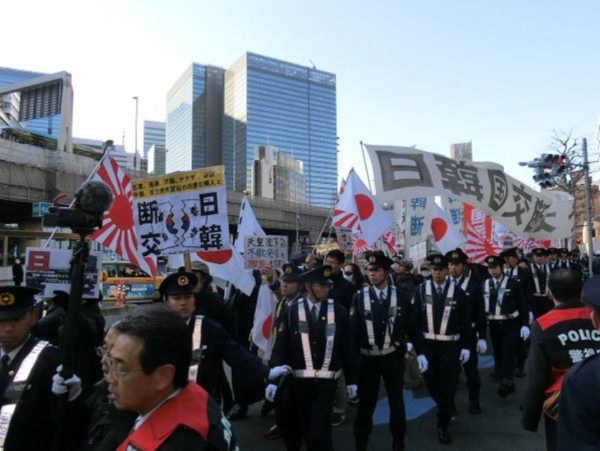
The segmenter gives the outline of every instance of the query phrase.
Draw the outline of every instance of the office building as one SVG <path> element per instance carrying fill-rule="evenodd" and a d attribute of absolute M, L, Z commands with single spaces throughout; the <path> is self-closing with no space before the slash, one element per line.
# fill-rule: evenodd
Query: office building
<path fill-rule="evenodd" d="M 164 146 L 159 145 L 155 144 L 156 145 L 151 146 L 148 152 L 147 158 L 148 170 L 148 174 L 159 175 L 164 175 L 166 172 L 166 150 Z"/>
<path fill-rule="evenodd" d="M 165 147 L 165 132 L 166 124 L 167 123 L 163 122 L 144 120 L 143 150 L 143 154 L 144 158 L 148 158 L 148 153 L 151 147 L 154 145 Z"/>
<path fill-rule="evenodd" d="M 221 148 L 221 134 L 223 111 L 223 83 L 224 69 L 212 66 L 193 63 L 184 72 L 168 92 L 167 99 L 166 146 L 168 150 L 166 165 L 167 172 L 184 171 L 208 166 L 219 165 L 223 163 Z"/>
<path fill-rule="evenodd" d="M 251 168 L 252 182 L 252 196 L 281 200 L 303 204 L 306 204 L 306 184 L 303 169 L 303 165 L 302 161 L 296 159 L 271 145 L 261 145 L 256 148 L 254 154 L 254 160 Z"/>
<path fill-rule="evenodd" d="M 472 143 L 470 141 L 466 143 L 462 143 L 452 144 L 450 150 L 450 155 L 452 159 L 459 160 L 473 161 Z"/>
<path fill-rule="evenodd" d="M 43 135 L 48 135 L 57 139 L 60 130 L 61 114 L 44 118 L 40 118 L 21 123 L 22 126 L 31 132 Z M 4 86 L 16 84 L 47 74 L 16 69 L 0 67 L 0 86 Z M 9 119 L 13 121 L 19 121 L 19 115 L 20 93 L 16 93 L 0 96 L 0 108 Z"/>
<path fill-rule="evenodd" d="M 226 167 L 228 186 L 238 192 L 251 187 L 252 169 L 255 148 L 266 143 L 284 149 L 303 163 L 307 201 L 310 206 L 332 207 L 337 189 L 337 129 L 336 106 L 336 78 L 334 74 L 247 52 L 225 72 L 223 135 L 223 161 Z"/>

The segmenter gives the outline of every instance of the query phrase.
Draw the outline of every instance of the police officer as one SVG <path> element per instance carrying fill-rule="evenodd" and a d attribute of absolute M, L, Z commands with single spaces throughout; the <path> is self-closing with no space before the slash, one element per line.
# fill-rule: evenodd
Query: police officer
<path fill-rule="evenodd" d="M 284 429 L 283 433 L 287 448 L 293 450 L 299 450 L 301 444 L 295 439 L 300 436 L 309 450 L 332 450 L 330 413 L 332 409 L 337 380 L 344 369 L 350 395 L 357 394 L 356 375 L 357 357 L 353 343 L 354 334 L 350 330 L 348 313 L 344 307 L 329 297 L 329 290 L 332 284 L 330 266 L 324 265 L 311 270 L 301 275 L 301 281 L 305 284 L 306 296 L 286 307 L 282 315 L 270 363 L 272 367 L 288 365 L 292 368 L 294 377 L 292 387 L 294 395 L 294 404 L 298 420 L 290 425 L 291 429 Z M 266 390 L 266 398 L 272 400 L 277 392 L 277 385 L 269 384 Z"/>
<path fill-rule="evenodd" d="M 594 356 L 590 356 L 570 369 L 564 378 L 560 392 L 557 447 L 558 451 L 590 451 L 600 449 L 600 376 L 600 353 Z M 596 276 L 586 281 L 584 285 L 584 300 L 592 309 L 591 318 L 595 330 L 589 336 L 596 342 L 600 341 L 600 277 Z"/>
<path fill-rule="evenodd" d="M 56 411 L 58 398 L 51 390 L 55 373 L 60 362 L 60 352 L 47 342 L 34 338 L 30 332 L 37 319 L 38 313 L 34 308 L 34 295 L 39 292 L 29 287 L 0 287 L 0 387 L 2 420 L 0 424 L 0 442 L 4 451 L 35 450 L 50 450 L 57 438 L 55 433 L 58 429 L 59 418 L 51 413 Z M 81 382 L 76 376 L 65 383 L 62 379 L 57 380 L 56 393 L 68 392 L 69 399 L 74 400 L 81 392 Z"/>
<path fill-rule="evenodd" d="M 542 411 L 546 412 L 544 416 L 547 450 L 552 451 L 556 449 L 556 429 L 557 403 L 552 402 L 559 394 L 564 374 L 576 363 L 591 355 L 595 355 L 600 349 L 600 337 L 595 341 L 593 337 L 597 334 L 590 318 L 590 309 L 581 302 L 583 283 L 579 274 L 573 269 L 560 268 L 552 272 L 549 281 L 549 294 L 555 305 L 553 309 L 533 322 L 531 330 L 531 344 L 527 383 L 522 405 L 522 424 L 524 429 L 536 432 Z"/>
<path fill-rule="evenodd" d="M 506 275 L 516 280 L 520 289 L 522 298 L 526 304 L 528 325 L 533 321 L 533 315 L 529 309 L 533 302 L 533 286 L 531 283 L 532 278 L 528 269 L 519 265 L 521 254 L 521 250 L 516 247 L 512 247 L 501 252 L 499 255 L 505 259 L 504 271 Z M 524 341 L 518 341 L 516 355 L 516 367 L 515 376 L 520 377 L 525 377 L 524 366 L 527 356 L 527 350 L 528 344 L 525 339 Z"/>
<path fill-rule="evenodd" d="M 300 281 L 300 275 L 302 271 L 296 266 L 289 263 L 285 263 L 282 268 L 282 275 L 279 280 L 281 297 L 278 301 L 274 313 L 272 336 L 272 343 L 276 343 L 280 319 L 285 308 L 298 300 L 302 294 L 303 286 Z M 281 434 L 281 429 L 278 424 L 282 424 L 293 418 L 293 408 L 291 408 L 291 404 L 292 397 L 287 389 L 288 385 L 284 382 L 279 389 L 274 404 L 277 421 L 277 424 L 273 425 L 265 432 L 264 437 L 268 439 L 279 437 Z M 271 407 L 264 407 L 273 405 L 273 404 L 266 400 L 260 415 L 266 416 Z"/>
<path fill-rule="evenodd" d="M 369 437 L 372 430 L 372 418 L 379 396 L 380 379 L 384 379 L 390 410 L 389 426 L 392 433 L 392 450 L 403 450 L 406 421 L 403 394 L 404 359 L 407 337 L 415 348 L 423 369 L 427 368 L 423 352 L 423 337 L 418 315 L 411 303 L 411 296 L 389 283 L 392 261 L 381 252 L 366 254 L 368 264 L 366 273 L 369 284 L 354 296 L 350 313 L 350 318 L 353 323 L 352 329 L 356 330 L 360 352 L 359 378 L 358 382 L 359 402 L 354 428 L 356 450 L 366 450 Z"/>
<path fill-rule="evenodd" d="M 555 269 L 556 269 L 557 264 L 558 260 L 558 249 L 553 247 L 551 247 L 547 249 L 547 263 L 551 271 Z"/>
<path fill-rule="evenodd" d="M 258 357 L 246 350 L 232 339 L 218 323 L 206 317 L 193 315 L 195 308 L 194 288 L 197 284 L 197 279 L 194 274 L 183 271 L 179 271 L 165 278 L 158 289 L 166 305 L 180 315 L 185 321 L 192 337 L 193 349 L 192 364 L 190 368 L 190 378 L 206 389 L 217 402 L 221 402 L 220 379 L 222 375 L 222 362 L 224 361 L 231 367 L 244 373 L 247 380 L 248 386 L 261 390 L 269 376 L 278 377 L 286 372 L 286 368 L 275 368 L 269 372 Z"/>
<path fill-rule="evenodd" d="M 481 286 L 472 275 L 467 267 L 468 257 L 462 249 L 458 248 L 446 254 L 449 265 L 449 275 L 452 282 L 464 292 L 471 311 L 471 324 L 472 330 L 470 348 L 470 358 L 463 366 L 467 382 L 467 386 L 469 394 L 469 413 L 475 415 L 481 414 L 480 397 L 481 382 L 478 367 L 478 353 L 484 354 L 487 350 L 486 338 L 487 324 L 484 307 L 483 294 Z"/>
<path fill-rule="evenodd" d="M 483 284 L 484 303 L 494 352 L 495 370 L 497 377 L 501 382 L 498 391 L 499 396 L 503 398 L 516 391 L 513 380 L 517 348 L 520 336 L 524 341 L 529 337 L 528 318 L 527 308 L 518 281 L 514 278 L 507 276 L 504 272 L 504 257 L 491 255 L 485 258 L 490 276 Z"/>
<path fill-rule="evenodd" d="M 415 296 L 416 307 L 420 313 L 423 331 L 425 355 L 429 364 L 428 370 L 424 372 L 425 383 L 431 396 L 438 405 L 437 424 L 438 441 L 443 444 L 450 444 L 451 438 L 448 428 L 455 409 L 455 396 L 460 366 L 469 360 L 472 337 L 471 321 L 472 317 L 470 306 L 463 290 L 448 279 L 448 263 L 445 255 L 432 255 L 427 258 L 431 266 L 432 278 L 418 287 Z"/>
<path fill-rule="evenodd" d="M 549 265 L 546 263 L 547 259 L 547 250 L 543 248 L 536 248 L 532 250 L 533 262 L 530 266 L 530 284 L 533 288 L 532 298 L 530 298 L 531 302 L 529 309 L 532 313 L 534 318 L 537 318 L 551 310 L 553 307 L 553 303 L 549 298 L 547 294 L 547 285 L 551 271 Z"/>

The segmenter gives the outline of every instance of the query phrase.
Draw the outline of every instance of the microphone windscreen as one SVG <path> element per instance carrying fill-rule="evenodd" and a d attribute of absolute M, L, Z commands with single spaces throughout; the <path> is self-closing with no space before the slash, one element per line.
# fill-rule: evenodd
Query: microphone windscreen
<path fill-rule="evenodd" d="M 102 213 L 109 209 L 113 200 L 112 192 L 105 183 L 98 181 L 91 181 L 84 184 L 76 194 L 77 201 L 76 203 L 77 207 L 85 211 L 95 213 Z"/>

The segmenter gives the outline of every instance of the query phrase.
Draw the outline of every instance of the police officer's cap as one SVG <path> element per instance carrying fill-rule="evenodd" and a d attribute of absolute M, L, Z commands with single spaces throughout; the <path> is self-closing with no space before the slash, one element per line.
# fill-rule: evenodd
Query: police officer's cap
<path fill-rule="evenodd" d="M 532 250 L 532 254 L 539 257 L 547 256 L 548 255 L 548 251 L 544 248 L 535 248 Z"/>
<path fill-rule="evenodd" d="M 430 264 L 431 268 L 436 269 L 442 269 L 447 267 L 448 266 L 448 262 L 447 257 L 441 254 L 428 255 L 427 260 Z"/>
<path fill-rule="evenodd" d="M 588 279 L 584 282 L 583 291 L 584 303 L 593 307 L 600 308 L 600 276 L 595 276 Z"/>
<path fill-rule="evenodd" d="M 281 280 L 287 282 L 300 282 L 300 276 L 302 272 L 298 267 L 289 263 L 287 263 L 282 266 L 282 273 Z"/>
<path fill-rule="evenodd" d="M 0 287 L 0 320 L 6 320 L 15 319 L 20 317 L 33 309 L 36 302 L 35 295 L 39 293 L 39 290 L 23 286 L 7 286 L 3 287 Z"/>
<path fill-rule="evenodd" d="M 486 257 L 485 262 L 488 268 L 491 267 L 495 267 L 500 266 L 501 268 L 504 264 L 504 259 L 502 256 L 490 255 Z"/>
<path fill-rule="evenodd" d="M 168 276 L 164 279 L 159 288 L 159 291 L 162 297 L 173 294 L 183 294 L 192 293 L 198 281 L 197 277 L 192 273 L 181 270 Z"/>
<path fill-rule="evenodd" d="M 580 256 L 580 251 L 578 249 L 574 249 L 569 252 L 569 256 L 578 257 Z"/>
<path fill-rule="evenodd" d="M 517 247 L 514 247 L 503 250 L 500 254 L 500 257 L 506 258 L 510 257 L 514 257 L 519 258 L 518 252 L 518 248 Z"/>
<path fill-rule="evenodd" d="M 365 256 L 368 263 L 367 269 L 375 269 L 382 268 L 386 270 L 390 270 L 393 261 L 382 252 L 380 251 L 368 253 Z"/>
<path fill-rule="evenodd" d="M 551 255 L 558 254 L 558 249 L 554 248 L 555 247 L 551 247 L 546 251 L 548 251 L 548 255 Z"/>
<path fill-rule="evenodd" d="M 60 290 L 56 290 L 52 292 L 54 295 L 52 299 L 52 303 L 55 305 L 66 309 L 68 305 L 70 296 L 67 292 Z"/>
<path fill-rule="evenodd" d="M 459 263 L 466 264 L 468 260 L 468 256 L 462 249 L 458 248 L 455 249 L 447 253 L 446 252 L 446 257 L 449 263 Z"/>
<path fill-rule="evenodd" d="M 304 283 L 315 283 L 332 285 L 331 274 L 332 276 L 331 266 L 327 265 L 323 265 L 310 270 L 305 272 L 300 275 L 300 281 Z"/>
<path fill-rule="evenodd" d="M 567 248 L 560 248 L 559 251 L 560 255 L 563 256 L 567 256 L 569 252 Z"/>

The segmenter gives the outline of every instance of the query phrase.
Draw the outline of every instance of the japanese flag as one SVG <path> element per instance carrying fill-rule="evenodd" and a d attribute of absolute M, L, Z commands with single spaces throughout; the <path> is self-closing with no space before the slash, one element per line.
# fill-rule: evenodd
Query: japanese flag
<path fill-rule="evenodd" d="M 392 218 L 382 207 L 370 192 L 355 172 L 351 170 L 343 188 L 343 191 L 335 205 L 333 221 L 333 226 L 337 228 L 350 228 L 357 235 L 364 240 L 366 245 L 371 245 L 378 239 L 389 229 L 393 228 Z"/>
<path fill-rule="evenodd" d="M 237 229 L 237 233 L 234 247 L 237 252 L 241 254 L 244 254 L 245 238 L 248 236 L 266 237 L 266 234 L 259 223 L 246 196 L 244 196 L 241 203 Z"/>
<path fill-rule="evenodd" d="M 263 353 L 263 359 L 270 359 L 271 347 L 271 335 L 273 323 L 273 316 L 277 300 L 274 294 L 267 284 L 263 282 L 259 289 L 254 319 L 254 323 L 251 336 L 252 341 Z"/>
<path fill-rule="evenodd" d="M 434 238 L 435 244 L 442 253 L 446 253 L 461 246 L 464 240 L 463 236 L 460 232 L 457 226 L 453 224 L 445 211 L 440 208 L 437 204 L 434 203 L 431 220 L 431 228 Z"/>

